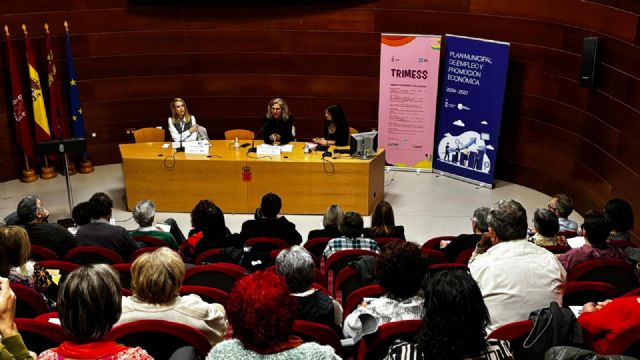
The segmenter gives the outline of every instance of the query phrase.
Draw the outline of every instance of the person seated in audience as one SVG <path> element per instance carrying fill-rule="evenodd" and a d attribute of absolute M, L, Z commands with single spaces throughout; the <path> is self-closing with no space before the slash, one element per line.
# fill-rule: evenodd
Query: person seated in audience
<path fill-rule="evenodd" d="M 319 229 L 310 231 L 308 235 L 308 240 L 315 238 L 319 238 L 324 237 L 333 238 L 340 237 L 341 234 L 338 227 L 343 215 L 343 209 L 338 205 L 332 203 L 326 210 L 323 216 L 323 229 Z"/>
<path fill-rule="evenodd" d="M 634 220 L 633 213 L 631 206 L 627 201 L 619 198 L 615 198 L 608 201 L 604 209 L 605 215 L 609 218 L 612 228 L 607 240 L 630 240 L 630 231 L 633 227 Z"/>
<path fill-rule="evenodd" d="M 526 210 L 516 200 L 502 200 L 491 206 L 488 217 L 488 232 L 478 243 L 469 263 L 470 272 L 478 284 L 490 314 L 492 327 L 498 327 L 507 323 L 527 319 L 531 311 L 550 306 L 550 302 L 554 301 L 561 305 L 566 278 L 566 272 L 562 265 L 554 255 L 545 249 L 527 241 L 527 219 Z"/>
<path fill-rule="evenodd" d="M 126 260 L 139 246 L 123 227 L 115 225 L 115 221 L 112 217 L 113 202 L 109 196 L 101 191 L 93 195 L 89 201 L 89 214 L 91 218 L 91 223 L 81 226 L 76 233 L 76 242 L 78 246 L 97 246 L 106 248 L 114 251 Z"/>
<path fill-rule="evenodd" d="M 578 265 L 589 260 L 605 258 L 625 259 L 625 255 L 623 250 L 606 242 L 611 230 L 611 225 L 606 215 L 599 212 L 589 211 L 584 216 L 584 222 L 582 226 L 582 232 L 585 240 L 585 244 L 578 248 L 572 249 L 558 257 L 560 261 L 568 273 Z"/>
<path fill-rule="evenodd" d="M 284 278 L 272 272 L 266 271 L 262 271 L 246 276 L 239 280 L 231 292 L 227 304 L 229 320 L 233 329 L 233 340 L 226 340 L 216 345 L 207 356 L 206 360 L 251 359 L 295 359 L 324 360 L 339 359 L 332 347 L 320 345 L 314 342 L 304 342 L 299 337 L 291 335 L 293 323 L 296 315 L 295 308 L 296 300 L 291 296 Z"/>
<path fill-rule="evenodd" d="M 358 316 L 364 313 L 369 314 L 376 318 L 378 325 L 396 321 L 420 319 L 423 310 L 424 298 L 418 293 L 423 278 L 428 268 L 427 258 L 422 255 L 420 248 L 417 244 L 410 242 L 403 242 L 398 241 L 387 244 L 375 261 L 376 273 L 379 285 L 387 291 L 385 295 L 368 303 L 364 302 L 344 319 L 343 330 L 344 336 L 350 338 L 360 333 L 362 325 Z"/>
<path fill-rule="evenodd" d="M 615 336 L 625 329 L 636 324 L 640 323 L 640 298 L 636 296 L 622 297 L 597 303 L 588 303 L 583 306 L 582 311 L 577 320 L 583 330 L 584 336 L 590 338 L 593 343 L 593 350 L 599 353 L 604 353 Z"/>
<path fill-rule="evenodd" d="M 571 231 L 576 232 L 578 228 L 578 225 L 575 221 L 568 219 L 569 215 L 573 212 L 573 200 L 565 194 L 556 194 L 550 200 L 547 206 L 549 210 L 555 213 L 558 218 L 559 226 L 559 231 Z"/>
<path fill-rule="evenodd" d="M 380 254 L 380 248 L 374 239 L 367 238 L 362 236 L 363 230 L 363 220 L 361 215 L 356 212 L 349 211 L 344 214 L 340 223 L 339 228 L 342 236 L 329 241 L 323 253 L 324 258 L 328 258 L 336 252 L 344 250 L 359 249 L 369 250 Z"/>
<path fill-rule="evenodd" d="M 185 273 L 184 263 L 178 253 L 166 247 L 161 247 L 153 252 L 143 254 L 134 261 L 131 267 L 131 285 L 134 296 L 124 297 L 122 301 L 122 314 L 116 325 L 139 320 L 165 320 L 188 325 L 201 331 L 207 336 L 212 346 L 223 340 L 227 328 L 225 308 L 221 305 L 216 303 L 211 304 L 202 300 L 198 295 L 192 294 L 185 296 L 178 296 Z"/>
<path fill-rule="evenodd" d="M 76 226 L 79 227 L 91 223 L 91 218 L 89 212 L 89 201 L 85 202 L 82 202 L 75 205 L 72 211 L 72 217 Z"/>
<path fill-rule="evenodd" d="M 345 115 L 340 105 L 338 104 L 330 104 L 325 110 L 325 116 L 326 120 L 323 125 L 323 138 L 314 138 L 313 142 L 319 145 L 330 146 L 328 145 L 344 146 L 349 145 L 349 126 Z"/>
<path fill-rule="evenodd" d="M 20 201 L 17 208 L 17 213 L 21 222 L 29 235 L 30 244 L 44 247 L 52 251 L 62 260 L 68 251 L 76 246 L 75 239 L 73 235 L 65 228 L 55 223 L 48 223 L 47 219 L 49 215 L 49 211 L 44 207 L 42 200 L 35 195 L 29 195 Z"/>
<path fill-rule="evenodd" d="M 280 197 L 273 193 L 267 193 L 262 198 L 260 207 L 256 212 L 255 219 L 246 221 L 242 224 L 242 228 L 240 234 L 240 238 L 243 242 L 254 237 L 273 237 L 282 239 L 290 245 L 299 245 L 302 241 L 302 237 L 296 229 L 295 224 L 289 221 L 283 216 L 279 214 L 282 207 L 282 201 Z"/>
<path fill-rule="evenodd" d="M 37 263 L 29 259 L 30 251 L 29 237 L 25 229 L 16 225 L 8 225 L 10 226 L 0 227 L 0 252 L 4 253 L 7 262 L 0 264 L 2 274 L 7 274 L 10 282 L 22 285 L 33 289 L 42 295 L 50 311 L 54 310 L 56 305 L 55 301 L 58 288 L 49 272 Z"/>
<path fill-rule="evenodd" d="M 489 211 L 489 207 L 481 207 L 474 210 L 471 220 L 472 230 L 473 234 L 460 234 L 445 247 L 442 250 L 445 254 L 450 262 L 455 262 L 459 254 L 468 249 L 474 248 L 479 241 L 483 233 L 484 233 L 488 230 L 487 217 Z"/>
<path fill-rule="evenodd" d="M 191 223 L 193 228 L 190 232 L 187 241 L 188 245 L 184 250 L 184 254 L 194 260 L 198 255 L 207 250 L 220 248 L 227 249 L 241 248 L 241 245 L 226 226 L 224 215 L 223 211 L 210 200 L 200 200 L 192 210 L 191 215 Z M 227 262 L 237 262 L 237 259 L 233 259 L 231 255 L 233 251 L 224 250 L 225 254 L 225 258 Z"/>
<path fill-rule="evenodd" d="M 343 311 L 341 305 L 335 300 L 317 289 L 312 288 L 315 272 L 315 267 L 313 259 L 308 251 L 304 247 L 296 245 L 282 251 L 277 256 L 275 265 L 277 273 L 283 276 L 290 291 L 297 300 L 297 312 L 296 319 L 321 323 L 335 329 L 340 333 Z"/>
<path fill-rule="evenodd" d="M 534 212 L 534 220 L 533 218 L 535 234 L 529 238 L 529 241 L 534 243 L 539 246 L 545 247 L 543 246 L 565 245 L 567 243 L 563 239 L 557 236 L 559 229 L 559 225 L 558 218 L 555 213 L 547 209 L 539 209 Z"/>
<path fill-rule="evenodd" d="M 395 225 L 394 214 L 391 204 L 383 200 L 378 203 L 375 207 L 371 219 L 371 227 L 364 229 L 363 236 L 368 238 L 389 237 L 399 238 L 405 240 L 404 227 Z"/>
<path fill-rule="evenodd" d="M 199 140 L 208 140 L 208 136 L 205 128 L 196 124 L 196 118 L 189 113 L 186 103 L 182 98 L 174 98 L 170 104 L 170 110 L 172 114 L 168 119 L 168 129 L 173 141 L 176 142 L 187 142 Z"/>
<path fill-rule="evenodd" d="M 20 334 L 19 334 L 15 320 L 16 297 L 11 289 L 7 278 L 2 277 L 0 280 L 0 335 L 2 338 L 0 345 L 0 359 L 27 359 L 34 360 L 35 354 L 30 353 L 27 349 Z M 4 260 L 2 255 L 0 255 L 0 260 Z M 1 276 L 8 276 L 4 272 Z"/>
<path fill-rule="evenodd" d="M 477 283 L 466 270 L 442 268 L 433 270 L 427 274 L 423 282 L 422 289 L 425 298 L 422 316 L 423 324 L 413 343 L 399 340 L 391 346 L 385 360 L 391 360 L 462 359 L 486 360 L 513 359 L 508 342 L 500 340 L 486 339 L 487 333 L 486 329 L 490 322 L 490 316 Z"/>
<path fill-rule="evenodd" d="M 171 232 L 167 232 L 165 231 L 154 223 L 155 217 L 155 203 L 150 200 L 139 200 L 132 212 L 134 220 L 141 227 L 128 233 L 133 237 L 140 236 L 147 236 L 156 238 L 165 242 L 172 249 L 177 250 L 179 245 L 178 241 L 174 237 Z"/>
<path fill-rule="evenodd" d="M 269 101 L 266 113 L 263 119 L 263 138 L 265 143 L 270 144 L 275 143 L 286 144 L 294 140 L 293 127 L 294 120 L 293 115 L 289 112 L 289 108 L 283 99 L 279 98 L 275 98 Z"/>
<path fill-rule="evenodd" d="M 130 348 L 105 339 L 107 335 L 120 317 L 122 308 L 121 286 L 118 274 L 107 264 L 94 264 L 80 267 L 69 274 L 60 289 L 58 300 L 58 313 L 62 327 L 72 340 L 66 341 L 56 347 L 45 351 L 39 355 L 38 360 L 87 359 L 154 359 L 141 348 Z"/>

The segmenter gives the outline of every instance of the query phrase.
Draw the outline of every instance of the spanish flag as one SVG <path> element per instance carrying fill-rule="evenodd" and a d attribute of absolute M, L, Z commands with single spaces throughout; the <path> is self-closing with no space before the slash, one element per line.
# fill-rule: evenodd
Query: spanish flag
<path fill-rule="evenodd" d="M 35 124 L 35 135 L 36 143 L 51 139 L 51 135 L 41 85 L 38 73 L 36 69 L 36 62 L 31 49 L 26 25 L 21 25 L 25 35 L 25 43 L 29 72 L 31 92 L 33 107 L 33 116 Z"/>

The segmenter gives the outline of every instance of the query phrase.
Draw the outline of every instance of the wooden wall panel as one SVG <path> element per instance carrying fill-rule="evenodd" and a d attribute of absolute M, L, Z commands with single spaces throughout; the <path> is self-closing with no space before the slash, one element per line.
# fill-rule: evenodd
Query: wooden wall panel
<path fill-rule="evenodd" d="M 634 0 L 526 0 L 506 3 L 487 0 L 412 0 L 284 1 L 274 5 L 259 1 L 230 2 L 121 0 L 64 0 L 54 3 L 28 1 L 0 3 L 0 20 L 10 26 L 15 52 L 23 54 L 22 22 L 28 25 L 41 72 L 45 69 L 42 22 L 50 22 L 56 61 L 61 75 L 65 76 L 63 20 L 70 21 L 74 56 L 88 132 L 98 134 L 89 140 L 89 149 L 95 164 L 118 162 L 117 143 L 131 141 L 125 129 L 166 124 L 169 100 L 176 96 L 185 97 L 191 111 L 215 138 L 230 128 L 258 129 L 269 98 L 284 96 L 295 116 L 298 138 L 303 139 L 319 135 L 325 106 L 331 103 L 342 103 L 351 125 L 362 130 L 377 127 L 379 38 L 381 32 L 465 35 L 511 42 L 509 71 L 497 176 L 549 193 L 565 192 L 574 198 L 577 211 L 602 207 L 607 199 L 616 195 L 628 199 L 640 215 L 640 162 L 635 154 L 640 144 L 640 63 L 638 5 Z M 0 56 L 0 97 L 0 151 L 8 157 L 0 159 L 0 180 L 16 178 L 22 168 L 22 158 L 13 138 L 13 125 L 7 97 L 6 58 Z M 598 36 L 600 50 L 595 89 L 585 89 L 578 87 L 583 37 Z M 18 64 L 24 69 L 22 56 Z"/>

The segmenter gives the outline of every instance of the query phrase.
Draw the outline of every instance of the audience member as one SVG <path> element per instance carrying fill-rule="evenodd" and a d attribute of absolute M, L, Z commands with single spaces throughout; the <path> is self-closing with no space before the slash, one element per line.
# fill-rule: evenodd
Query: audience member
<path fill-rule="evenodd" d="M 323 346 L 313 342 L 303 342 L 300 338 L 291 335 L 292 327 L 295 317 L 295 300 L 290 294 L 286 284 L 284 278 L 268 271 L 262 271 L 255 274 L 244 277 L 237 282 L 231 293 L 227 304 L 229 320 L 233 329 L 234 340 L 226 340 L 216 345 L 207 356 L 207 360 L 250 359 L 296 359 L 319 360 L 340 359 L 331 347 Z"/>
<path fill-rule="evenodd" d="M 19 333 L 15 321 L 16 296 L 11 289 L 9 284 L 9 280 L 5 278 L 0 278 L 0 335 L 2 338 L 0 346 L 0 359 L 6 360 L 15 359 L 33 359 L 34 357 L 27 349 L 20 334 Z M 4 272 L 1 276 L 8 276 Z"/>
<path fill-rule="evenodd" d="M 105 264 L 96 264 L 81 267 L 70 273 L 60 289 L 58 297 L 58 311 L 61 324 L 64 331 L 70 335 L 72 341 L 65 341 L 60 346 L 48 350 L 40 354 L 38 360 L 85 359 L 154 359 L 141 348 L 129 348 L 112 341 L 106 341 L 105 337 L 121 316 L 121 287 L 118 275 L 111 267 Z"/>
<path fill-rule="evenodd" d="M 303 247 L 296 245 L 288 249 L 281 251 L 276 258 L 276 271 L 285 278 L 288 287 L 291 293 L 297 300 L 297 312 L 296 319 L 321 323 L 340 331 L 342 322 L 343 311 L 341 306 L 338 302 L 322 292 L 312 288 L 315 272 L 315 265 L 310 253 Z"/>
<path fill-rule="evenodd" d="M 611 230 L 611 225 L 607 218 L 603 213 L 590 211 L 584 215 L 584 222 L 582 226 L 582 232 L 585 240 L 585 244 L 578 248 L 572 249 L 558 257 L 560 261 L 568 273 L 579 264 L 589 260 L 605 258 L 625 259 L 625 255 L 623 250 L 606 242 Z"/>
<path fill-rule="evenodd" d="M 154 223 L 155 219 L 155 203 L 150 200 L 139 200 L 137 203 L 132 212 L 135 222 L 139 225 L 138 229 L 128 232 L 134 238 L 137 236 L 147 236 L 156 238 L 165 242 L 171 249 L 178 250 L 179 244 L 171 233 L 165 231 Z"/>
<path fill-rule="evenodd" d="M 583 306 L 582 311 L 577 320 L 584 332 L 588 333 L 593 343 L 593 350 L 599 353 L 604 353 L 615 336 L 624 329 L 640 323 L 640 298 L 635 295 L 630 297 L 622 297 L 598 303 L 588 303 Z"/>
<path fill-rule="evenodd" d="M 442 250 L 445 254 L 450 262 L 455 262 L 458 255 L 467 249 L 474 248 L 479 241 L 483 233 L 485 233 L 488 229 L 487 219 L 489 208 L 487 207 L 481 207 L 474 210 L 471 220 L 472 230 L 472 234 L 460 234 L 453 240 Z"/>
<path fill-rule="evenodd" d="M 93 195 L 89 201 L 89 214 L 91 218 L 91 223 L 81 226 L 78 230 L 76 236 L 76 241 L 78 246 L 98 246 L 110 249 L 122 256 L 125 260 L 129 258 L 132 252 L 139 248 L 138 245 L 123 227 L 115 225 L 112 215 L 113 202 L 107 194 L 99 192 Z"/>
<path fill-rule="evenodd" d="M 62 260 L 68 251 L 75 247 L 75 239 L 73 235 L 63 227 L 54 223 L 51 224 L 46 221 L 50 213 L 44 206 L 42 201 L 35 195 L 29 195 L 20 201 L 17 208 L 17 213 L 29 236 L 29 240 L 31 244 L 41 246 L 51 250 Z"/>
<path fill-rule="evenodd" d="M 378 325 L 396 321 L 420 319 L 423 308 L 424 298 L 418 294 L 422 280 L 428 268 L 427 258 L 422 255 L 420 248 L 416 243 L 396 241 L 387 244 L 375 261 L 377 278 L 380 286 L 386 290 L 385 295 L 368 303 L 363 303 L 345 318 L 343 329 L 345 337 L 354 337 L 363 329 L 358 315 L 365 313 L 369 314 L 376 318 Z"/>
<path fill-rule="evenodd" d="M 492 327 L 498 327 L 507 323 L 527 319 L 531 311 L 546 307 L 554 300 L 561 305 L 566 277 L 566 271 L 556 257 L 547 250 L 527 241 L 527 219 L 526 210 L 516 200 L 502 200 L 493 205 L 488 214 L 488 232 L 479 242 L 469 263 L 470 271 L 478 284 L 490 314 Z"/>
<path fill-rule="evenodd" d="M 573 212 L 573 200 L 565 194 L 556 194 L 550 200 L 547 206 L 549 210 L 555 213 L 558 218 L 559 226 L 559 231 L 577 231 L 578 225 L 575 221 L 568 219 L 569 215 Z"/>
<path fill-rule="evenodd" d="M 334 253 L 338 251 L 354 249 L 362 249 L 380 253 L 380 248 L 377 243 L 373 239 L 362 237 L 363 229 L 363 221 L 362 217 L 359 213 L 350 211 L 344 214 L 339 227 L 342 236 L 329 241 L 323 253 L 325 258 L 329 258 Z"/>
<path fill-rule="evenodd" d="M 323 125 L 323 138 L 313 138 L 312 141 L 317 144 L 327 146 L 331 145 L 344 146 L 349 145 L 349 126 L 345 115 L 340 105 L 338 104 L 330 104 L 325 110 L 325 118 L 326 120 Z"/>
<path fill-rule="evenodd" d="M 161 247 L 153 252 L 143 254 L 134 261 L 131 267 L 131 284 L 133 296 L 122 298 L 122 315 L 116 325 L 139 320 L 163 320 L 185 324 L 202 331 L 209 339 L 212 346 L 223 340 L 227 328 L 225 310 L 222 305 L 215 303 L 210 304 L 204 301 L 197 295 L 193 294 L 185 296 L 178 296 L 185 272 L 184 264 L 178 253 L 166 247 Z"/>
<path fill-rule="evenodd" d="M 619 198 L 608 200 L 604 210 L 605 215 L 609 218 L 612 228 L 607 240 L 630 240 L 630 231 L 633 227 L 634 220 L 631 205 L 626 201 Z"/>
<path fill-rule="evenodd" d="M 404 230 L 404 226 L 395 226 L 394 213 L 391 204 L 383 200 L 378 203 L 375 207 L 371 219 L 371 227 L 364 229 L 363 236 L 368 238 L 387 237 L 392 237 L 405 239 Z"/>
<path fill-rule="evenodd" d="M 490 316 L 477 283 L 466 270 L 444 268 L 435 270 L 433 274 L 428 274 L 423 282 L 424 304 L 424 311 L 422 315 L 423 324 L 413 343 L 400 341 L 392 345 L 385 360 L 463 359 L 472 359 L 477 360 L 486 359 L 496 360 L 513 358 L 507 342 L 493 339 L 486 340 L 486 329 L 490 322 Z"/>
<path fill-rule="evenodd" d="M 343 209 L 338 205 L 332 203 L 326 210 L 323 216 L 323 229 L 319 229 L 310 231 L 308 235 L 308 239 L 319 238 L 324 237 L 333 238 L 340 237 L 341 234 L 338 228 L 343 215 Z"/>
<path fill-rule="evenodd" d="M 4 255 L 6 259 L 6 263 L 1 264 L 0 266 L 9 268 L 8 275 L 10 282 L 22 285 L 33 289 L 40 293 L 45 300 L 50 311 L 54 310 L 56 305 L 55 301 L 58 288 L 49 272 L 34 261 L 29 260 L 30 250 L 29 238 L 26 230 L 19 226 L 13 225 L 0 227 L 0 250 Z M 4 274 L 8 273 L 4 267 L 1 272 Z"/>
<path fill-rule="evenodd" d="M 226 226 L 224 215 L 223 211 L 210 200 L 200 200 L 192 210 L 191 215 L 191 222 L 193 229 L 189 232 L 188 247 L 184 250 L 186 256 L 195 259 L 200 254 L 206 250 L 220 248 L 224 249 L 241 248 L 241 245 Z M 237 263 L 237 261 L 230 251 L 224 250 L 224 261 Z"/>
<path fill-rule="evenodd" d="M 266 113 L 263 118 L 263 139 L 265 143 L 270 144 L 275 143 L 285 144 L 294 140 L 293 127 L 294 120 L 293 115 L 289 112 L 289 108 L 283 99 L 279 98 L 275 98 L 269 101 Z"/>
<path fill-rule="evenodd" d="M 296 229 L 295 224 L 289 221 L 284 216 L 278 215 L 282 207 L 282 202 L 280 197 L 273 193 L 267 193 L 262 198 L 260 207 L 256 212 L 256 219 L 246 221 L 242 224 L 242 228 L 240 233 L 240 237 L 243 242 L 254 237 L 272 237 L 279 238 L 285 241 L 290 245 L 299 245 L 302 241 L 302 237 Z"/>
<path fill-rule="evenodd" d="M 538 208 L 534 213 L 534 220 L 533 218 L 535 234 L 529 238 L 529 240 L 539 246 L 546 246 L 563 245 L 567 243 L 561 238 L 557 236 L 559 229 L 559 223 L 558 218 L 555 213 L 547 209 Z"/>
<path fill-rule="evenodd" d="M 91 219 L 89 211 L 89 206 L 90 208 L 89 202 L 82 202 L 75 205 L 72 211 L 72 217 L 74 221 L 76 226 L 79 227 L 90 223 Z"/>

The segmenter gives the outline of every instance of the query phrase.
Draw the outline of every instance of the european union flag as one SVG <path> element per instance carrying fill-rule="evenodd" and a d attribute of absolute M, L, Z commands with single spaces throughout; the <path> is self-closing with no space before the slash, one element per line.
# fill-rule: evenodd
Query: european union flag
<path fill-rule="evenodd" d="M 66 38 L 66 58 L 68 82 L 70 107 L 71 123 L 72 136 L 75 138 L 85 138 L 85 128 L 81 105 L 80 104 L 79 90 L 77 84 L 77 79 L 74 67 L 71 49 L 70 37 L 68 29 L 68 24 L 65 20 Z M 85 153 L 85 158 L 87 157 L 87 153 Z"/>

